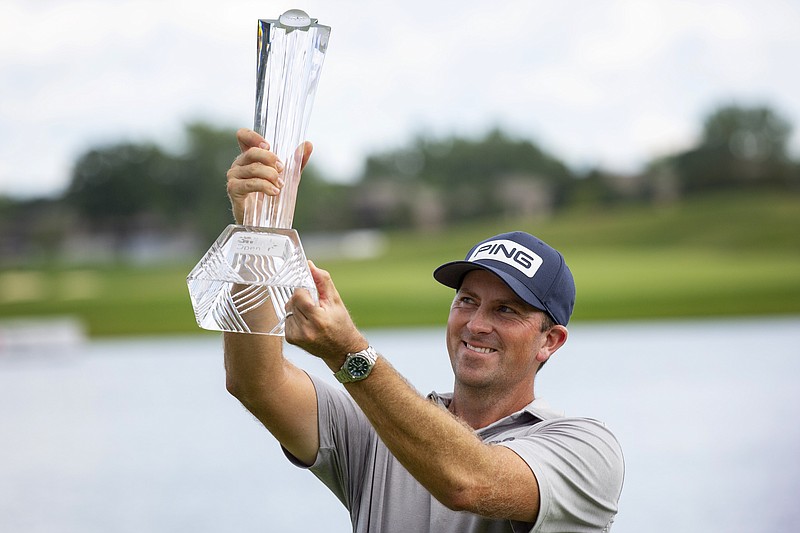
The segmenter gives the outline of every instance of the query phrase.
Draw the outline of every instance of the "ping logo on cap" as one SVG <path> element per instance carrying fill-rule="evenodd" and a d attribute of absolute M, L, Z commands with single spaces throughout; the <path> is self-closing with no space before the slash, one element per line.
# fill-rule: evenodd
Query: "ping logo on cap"
<path fill-rule="evenodd" d="M 528 278 L 532 278 L 539 268 L 543 263 L 543 259 L 531 250 L 520 244 L 510 240 L 500 239 L 486 242 L 478 246 L 467 260 L 471 262 L 484 259 L 488 259 L 503 262 L 517 269 Z"/>

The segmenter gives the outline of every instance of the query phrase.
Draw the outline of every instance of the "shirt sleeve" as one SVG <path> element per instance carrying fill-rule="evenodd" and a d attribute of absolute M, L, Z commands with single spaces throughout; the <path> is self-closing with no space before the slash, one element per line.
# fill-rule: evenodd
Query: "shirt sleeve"
<path fill-rule="evenodd" d="M 533 426 L 531 434 L 501 443 L 511 449 L 526 461 L 537 479 L 540 495 L 540 507 L 538 516 L 535 524 L 514 523 L 514 530 L 540 533 L 562 531 L 608 531 L 615 515 L 624 477 L 624 461 L 620 445 L 614 436 L 600 421 L 583 418 L 560 418 L 542 422 Z"/>
<path fill-rule="evenodd" d="M 374 445 L 374 432 L 364 414 L 346 392 L 314 376 L 310 376 L 316 390 L 318 407 L 319 449 L 315 462 L 310 466 L 305 466 L 284 449 L 287 458 L 294 464 L 302 468 L 307 468 L 331 490 L 347 509 L 351 509 L 358 504 L 359 493 L 353 488 L 360 486 L 367 469 L 365 461 L 368 454 L 363 453 Z"/>

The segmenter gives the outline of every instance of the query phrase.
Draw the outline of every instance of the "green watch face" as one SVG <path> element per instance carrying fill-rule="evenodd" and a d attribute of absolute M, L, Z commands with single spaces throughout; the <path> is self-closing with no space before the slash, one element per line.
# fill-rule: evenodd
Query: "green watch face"
<path fill-rule="evenodd" d="M 347 370 L 350 375 L 356 378 L 362 377 L 368 374 L 371 367 L 370 363 L 367 359 L 362 356 L 356 356 L 349 359 L 347 363 Z"/>

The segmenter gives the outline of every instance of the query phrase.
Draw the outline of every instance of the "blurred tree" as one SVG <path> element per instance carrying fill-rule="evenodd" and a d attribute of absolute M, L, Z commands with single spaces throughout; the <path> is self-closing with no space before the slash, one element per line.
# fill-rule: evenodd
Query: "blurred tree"
<path fill-rule="evenodd" d="M 44 199 L 44 198 L 15 201 L 0 198 L 0 267 L 21 263 L 40 262 L 46 264 L 51 263 L 58 253 L 59 247 L 70 228 L 71 218 L 69 213 L 65 212 L 65 206 L 57 199 Z"/>
<path fill-rule="evenodd" d="M 733 156 L 744 159 L 766 160 L 770 158 L 786 159 L 787 144 L 792 130 L 790 123 L 768 107 L 747 108 L 736 106 L 726 106 L 718 109 L 707 117 L 704 124 L 702 146 L 713 146 L 727 144 Z"/>
<path fill-rule="evenodd" d="M 173 167 L 171 158 L 155 145 L 148 143 L 143 144 L 121 143 L 111 146 L 92 149 L 80 157 L 74 165 L 70 183 L 65 194 L 65 202 L 74 209 L 93 231 L 106 230 L 114 234 L 116 238 L 123 241 L 147 215 L 154 215 L 160 212 L 164 191 L 160 186 Z"/>
<path fill-rule="evenodd" d="M 164 234 L 170 233 L 196 236 L 202 243 L 211 243 L 233 219 L 226 191 L 226 172 L 239 152 L 234 129 L 217 127 L 201 122 L 186 124 L 184 143 L 172 154 L 151 143 L 124 143 L 91 149 L 78 159 L 73 169 L 71 182 L 65 196 L 66 204 L 72 207 L 92 233 L 111 232 L 118 247 L 124 247 L 129 236 L 146 229 Z M 313 167 L 309 166 L 304 172 L 299 193 L 301 198 L 296 207 L 295 226 L 307 230 L 336 230 L 354 227 L 354 215 L 349 206 L 352 200 L 351 186 L 332 184 L 325 181 Z"/>
<path fill-rule="evenodd" d="M 300 231 L 339 231 L 356 227 L 356 213 L 352 207 L 354 190 L 354 185 L 332 183 L 323 179 L 315 165 L 309 164 L 303 171 L 298 191 L 294 220 L 292 226 Z"/>
<path fill-rule="evenodd" d="M 606 171 L 601 168 L 591 168 L 573 182 L 570 204 L 575 205 L 587 206 L 594 205 L 605 208 L 625 203 L 641 202 L 646 193 L 643 183 L 639 176 L 622 175 Z"/>
<path fill-rule="evenodd" d="M 549 210 L 564 203 L 569 192 L 573 177 L 566 165 L 528 140 L 513 139 L 499 129 L 494 129 L 479 141 L 454 137 L 438 140 L 417 138 L 407 147 L 368 157 L 363 176 L 364 185 L 360 190 L 359 210 L 368 222 L 388 226 L 407 225 L 420 218 L 418 196 L 424 195 L 427 205 L 434 199 L 441 205 L 446 221 L 450 222 L 540 208 Z M 523 201 L 508 202 L 510 198 L 520 200 L 520 196 L 537 195 L 547 199 L 545 206 Z"/>
<path fill-rule="evenodd" d="M 212 242 L 232 219 L 225 189 L 225 173 L 238 153 L 234 130 L 213 127 L 200 122 L 188 124 L 185 129 L 185 144 L 177 154 L 169 153 L 152 143 L 148 142 L 138 144 L 129 142 L 91 149 L 80 157 L 74 165 L 70 183 L 63 200 L 75 210 L 90 233 L 111 233 L 118 248 L 125 248 L 129 237 L 145 231 L 163 234 L 180 233 L 197 236 L 205 242 Z"/>
<path fill-rule="evenodd" d="M 673 162 L 684 190 L 688 192 L 727 187 L 787 185 L 793 178 L 792 165 L 788 153 L 788 143 L 792 129 L 790 123 L 771 108 L 765 106 L 745 107 L 731 105 L 718 108 L 705 119 L 700 143 L 696 148 L 674 156 Z"/>
<path fill-rule="evenodd" d="M 195 122 L 187 125 L 185 129 L 186 140 L 185 147 L 178 157 L 172 174 L 164 177 L 163 186 L 170 196 L 169 208 L 173 213 L 173 220 L 184 225 L 188 229 L 200 235 L 204 241 L 212 242 L 233 219 L 226 191 L 226 172 L 239 152 L 234 128 L 218 128 L 202 122 Z"/>

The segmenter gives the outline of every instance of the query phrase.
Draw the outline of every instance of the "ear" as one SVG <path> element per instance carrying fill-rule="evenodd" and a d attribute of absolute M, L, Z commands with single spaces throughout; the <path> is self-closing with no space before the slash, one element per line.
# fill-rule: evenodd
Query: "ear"
<path fill-rule="evenodd" d="M 568 337 L 568 331 L 566 327 L 561 325 L 553 325 L 544 335 L 545 337 L 542 345 L 537 354 L 536 359 L 540 364 L 544 364 L 550 357 L 554 353 L 565 343 Z"/>

